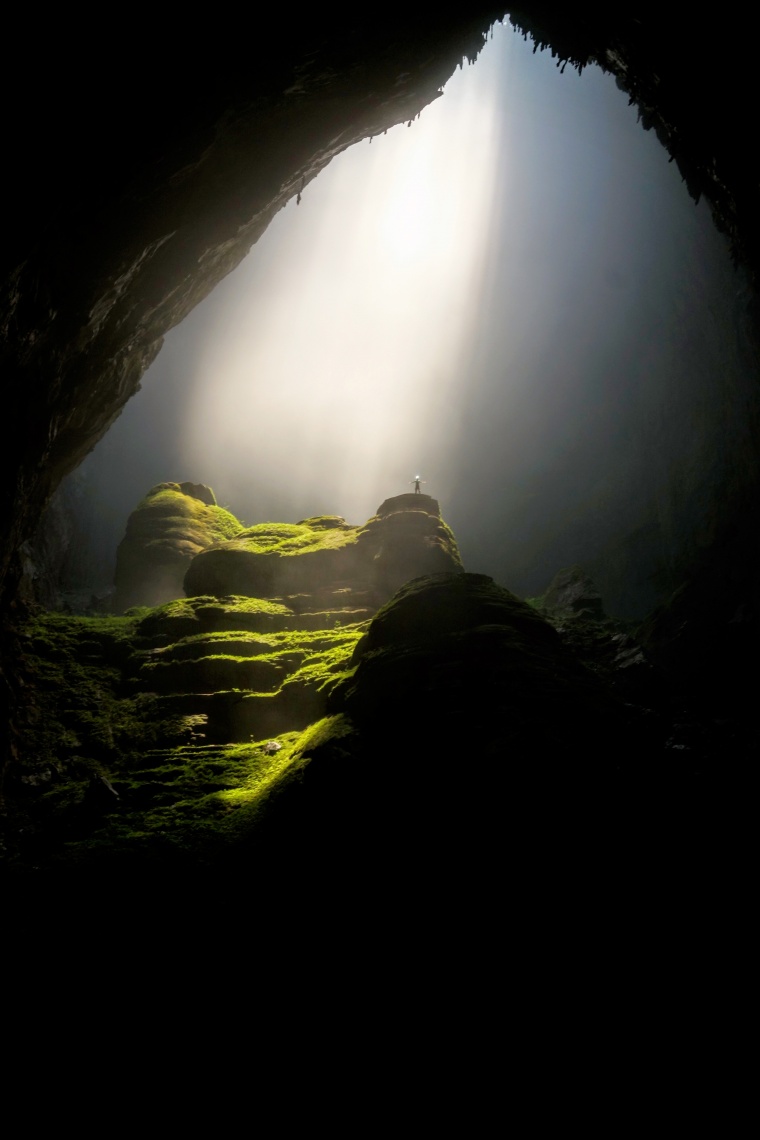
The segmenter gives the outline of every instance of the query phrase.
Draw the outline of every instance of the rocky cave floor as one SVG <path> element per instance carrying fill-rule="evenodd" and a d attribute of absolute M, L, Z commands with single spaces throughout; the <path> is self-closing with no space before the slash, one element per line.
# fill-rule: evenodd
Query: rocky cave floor
<path fill-rule="evenodd" d="M 687 676 L 671 666 L 646 624 L 636 629 L 606 617 L 592 586 L 575 577 L 558 595 L 522 602 L 483 576 L 459 574 L 415 579 L 370 621 L 358 598 L 335 594 L 316 608 L 313 599 L 191 598 L 117 617 L 79 617 L 36 610 L 17 631 L 26 695 L 16 757 L 7 774 L 3 840 L 6 874 L 15 880 L 77 874 L 124 874 L 228 865 L 283 824 L 282 834 L 314 845 L 316 823 L 333 834 L 356 812 L 370 831 L 377 826 L 378 778 L 396 788 L 390 812 L 411 832 L 420 819 L 451 814 L 456 785 L 489 785 L 508 818 L 516 771 L 542 770 L 548 782 L 599 804 L 628 797 L 647 810 L 658 802 L 691 806 L 701 818 L 740 792 L 756 756 L 758 743 L 741 643 L 748 631 L 737 622 L 732 655 L 701 630 L 702 657 Z M 460 603 L 466 593 L 467 618 L 448 620 Z M 704 667 L 714 654 L 721 654 L 719 668 Z M 356 779 L 357 765 L 376 774 Z M 499 826 L 488 803 L 489 830 Z"/>

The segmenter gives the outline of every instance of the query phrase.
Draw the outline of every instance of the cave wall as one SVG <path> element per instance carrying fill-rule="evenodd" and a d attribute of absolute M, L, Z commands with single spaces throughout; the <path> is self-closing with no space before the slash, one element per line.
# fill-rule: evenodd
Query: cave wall
<path fill-rule="evenodd" d="M 93 54 L 72 20 L 46 31 L 59 46 L 20 88 L 12 70 L 3 76 L 5 105 L 14 108 L 5 143 L 14 175 L 5 186 L 9 220 L 0 266 L 0 353 L 3 368 L 6 423 L 13 426 L 14 446 L 2 449 L 6 469 L 0 482 L 0 575 L 6 602 L 14 593 L 20 570 L 19 549 L 32 532 L 50 492 L 106 432 L 160 348 L 162 337 L 244 257 L 276 212 L 341 151 L 356 141 L 414 117 L 436 94 L 463 56 L 474 57 L 491 22 L 504 12 L 490 4 L 473 4 L 459 14 L 437 13 L 434 23 L 414 5 L 351 18 L 290 8 L 282 38 L 263 37 L 253 18 L 234 28 L 174 29 L 164 37 L 136 22 Z M 707 196 L 718 226 L 753 280 L 758 262 L 757 193 L 742 112 L 751 103 L 752 41 L 738 21 L 663 20 L 661 7 L 645 4 L 600 15 L 596 9 L 535 2 L 511 8 L 516 25 L 573 67 L 597 62 L 612 72 L 639 107 L 644 127 L 653 128 L 676 161 L 693 196 Z M 742 544 L 747 512 L 757 507 L 757 452 L 743 438 L 723 514 L 696 552 L 711 544 L 727 559 L 732 535 Z M 746 306 L 747 326 L 756 334 L 756 293 Z M 635 540 L 619 557 L 635 557 Z M 745 576 L 751 573 L 752 550 L 747 550 Z"/>
<path fill-rule="evenodd" d="M 149 47 L 152 66 L 137 76 L 120 74 L 110 45 L 94 56 L 67 25 L 62 49 L 36 77 L 35 104 L 20 101 L 6 75 L 8 103 L 16 109 L 8 143 L 15 175 L 9 210 L 13 222 L 0 264 L 0 354 L 3 370 L 6 420 L 23 443 L 20 454 L 4 449 L 5 472 L 0 480 L 0 582 L 18 573 L 13 556 L 32 529 L 50 492 L 106 432 L 160 348 L 162 337 L 244 257 L 277 211 L 336 155 L 354 142 L 414 118 L 436 95 L 464 55 L 474 59 L 490 23 L 501 11 L 485 4 L 466 14 L 439 15 L 434 24 L 410 10 L 402 22 L 358 16 L 354 24 L 320 9 L 319 15 L 291 10 L 282 40 L 264 39 L 253 21 L 226 34 L 222 53 L 212 34 L 183 30 L 146 44 L 139 26 L 125 32 L 118 43 L 119 59 L 142 58 Z"/>

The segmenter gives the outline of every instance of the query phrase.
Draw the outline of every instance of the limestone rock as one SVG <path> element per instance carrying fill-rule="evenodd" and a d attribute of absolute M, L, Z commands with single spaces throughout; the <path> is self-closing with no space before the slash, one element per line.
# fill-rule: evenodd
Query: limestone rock
<path fill-rule="evenodd" d="M 568 614 L 600 619 L 605 617 L 601 596 L 591 578 L 578 565 L 558 571 L 543 598 L 543 609 L 553 615 Z"/>
<path fill-rule="evenodd" d="M 183 578 L 189 564 L 197 553 L 213 543 L 228 539 L 241 529 L 241 523 L 217 504 L 213 491 L 203 484 L 167 482 L 155 485 L 129 517 L 125 536 L 117 551 L 115 610 L 119 612 L 136 605 L 157 606 L 181 595 Z"/>
<path fill-rule="evenodd" d="M 457 573 L 422 577 L 406 584 L 378 614 L 354 651 L 351 670 L 329 697 L 327 721 L 271 809 L 271 833 L 285 854 L 301 842 L 306 850 L 325 852 L 340 866 L 347 852 L 382 868 L 399 867 L 402 879 L 410 866 L 447 866 L 453 883 L 468 865 L 468 888 L 490 867 L 508 868 L 513 857 L 519 877 L 538 855 L 548 835 L 562 846 L 578 841 L 581 814 L 593 815 L 594 797 L 614 779 L 618 766 L 638 754 L 626 706 L 576 660 L 551 625 L 529 606 L 482 574 Z"/>
<path fill-rule="evenodd" d="M 420 493 L 406 493 L 385 500 L 378 508 L 376 513 L 378 517 L 384 518 L 397 513 L 407 511 L 420 511 L 440 517 L 440 509 L 438 501 L 430 496 Z"/>
<path fill-rule="evenodd" d="M 185 481 L 179 484 L 179 488 L 184 494 L 197 499 L 209 506 L 218 506 L 217 501 L 212 489 L 204 484 L 197 484 L 187 481 Z"/>
<path fill-rule="evenodd" d="M 357 670 L 345 689 L 343 708 L 359 728 L 372 726 L 372 733 L 426 741 L 426 748 L 440 747 L 448 755 L 454 747 L 474 747 L 505 761 L 540 756 L 562 765 L 572 745 L 581 746 L 585 756 L 603 751 L 614 724 L 619 730 L 621 710 L 595 678 L 578 664 L 553 627 L 533 609 L 485 575 L 462 573 L 422 577 L 406 584 L 376 616 L 354 653 Z"/>
<path fill-rule="evenodd" d="M 357 598 L 372 612 L 387 601 L 402 584 L 418 575 L 462 570 L 461 562 L 454 537 L 441 518 L 438 503 L 429 496 L 409 494 L 386 500 L 364 526 L 352 526 L 339 516 L 312 517 L 295 524 L 265 523 L 246 529 L 233 539 L 196 554 L 187 571 L 184 584 L 187 596 L 206 594 L 218 596 L 285 597 L 304 595 L 317 599 L 326 591 L 340 590 Z"/>

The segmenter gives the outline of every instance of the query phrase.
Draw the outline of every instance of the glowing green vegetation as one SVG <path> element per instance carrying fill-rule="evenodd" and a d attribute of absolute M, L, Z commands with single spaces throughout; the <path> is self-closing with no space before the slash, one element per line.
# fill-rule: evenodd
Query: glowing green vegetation
<path fill-rule="evenodd" d="M 141 686 L 160 692 L 217 692 L 232 689 L 277 694 L 286 686 L 295 685 L 327 695 L 346 673 L 353 650 L 365 627 L 361 624 L 316 631 L 283 631 L 267 633 L 238 631 L 213 631 L 186 636 L 167 646 L 138 652 L 132 662 L 137 665 L 136 678 Z"/>
<path fill-rule="evenodd" d="M 328 758 L 328 784 L 343 763 L 351 765 L 356 733 L 348 719 L 326 713 L 345 710 L 355 686 L 356 650 L 381 602 L 428 564 L 456 565 L 454 538 L 437 515 L 411 510 L 373 519 L 365 528 L 349 526 L 338 516 L 313 517 L 294 524 L 263 523 L 242 531 L 235 518 L 214 505 L 212 491 L 200 485 L 161 485 L 149 494 L 132 517 L 156 522 L 156 545 L 166 540 L 181 552 L 203 535 L 194 526 L 214 517 L 221 539 L 194 557 L 185 576 L 185 588 L 200 565 L 197 596 L 171 598 L 156 607 L 136 606 L 121 618 L 88 618 L 38 613 L 19 634 L 26 651 L 29 701 L 18 729 L 26 750 L 9 774 L 34 826 L 20 826 L 19 862 L 41 867 L 71 860 L 99 868 L 103 859 L 137 863 L 212 862 L 254 839 L 264 805 L 278 792 L 274 816 L 314 784 L 313 753 Z M 140 539 L 151 543 L 151 525 L 141 525 Z M 144 557 L 134 548 L 136 569 L 144 569 Z M 215 579 L 217 562 L 225 572 Z"/>
<path fill-rule="evenodd" d="M 305 520 L 297 524 L 275 523 L 261 523 L 244 530 L 236 536 L 234 542 L 228 543 L 226 549 L 243 551 L 256 554 L 275 554 L 283 556 L 306 554 L 320 550 L 335 549 L 355 543 L 360 528 L 348 524 L 336 515 Z"/>
<path fill-rule="evenodd" d="M 212 490 L 201 485 L 168 483 L 155 486 L 131 514 L 127 523 L 126 534 L 117 551 L 115 609 L 122 610 L 138 605 L 157 605 L 181 594 L 184 575 L 193 557 L 206 548 L 225 541 L 241 531 L 242 525 L 230 512 L 216 505 Z"/>
<path fill-rule="evenodd" d="M 33 853 L 36 861 L 101 858 L 106 854 L 175 856 L 178 851 L 202 859 L 248 834 L 265 799 L 302 758 L 307 744 L 316 738 L 301 731 L 324 715 L 328 695 L 351 671 L 351 656 L 367 624 L 345 624 L 329 612 L 320 616 L 325 629 L 282 628 L 301 619 L 285 604 L 248 597 L 178 599 L 151 610 L 141 608 L 124 617 L 86 618 L 40 612 L 27 623 L 21 635 L 34 705 L 27 710 L 27 759 L 11 773 L 35 811 L 41 837 Z"/>
<path fill-rule="evenodd" d="M 286 780 L 292 778 L 303 766 L 310 752 L 330 740 L 338 739 L 351 733 L 352 726 L 343 715 L 337 715 L 323 718 L 306 728 L 302 733 L 279 737 L 277 742 L 283 746 L 281 750 L 267 755 L 261 745 L 253 746 L 247 754 L 249 765 L 248 773 L 234 789 L 218 792 L 217 800 L 226 806 L 259 808 L 266 797 Z"/>
<path fill-rule="evenodd" d="M 178 599 L 152 609 L 138 611 L 140 619 L 137 636 L 154 644 L 160 644 L 211 628 L 218 630 L 242 630 L 261 631 L 281 627 L 284 619 L 293 618 L 293 612 L 288 606 L 273 600 L 239 596 L 217 597 L 203 595 L 194 597 Z"/>
<path fill-rule="evenodd" d="M 363 526 L 351 526 L 338 516 L 315 517 L 296 523 L 264 523 L 248 528 L 228 542 L 215 544 L 195 555 L 184 578 L 184 592 L 189 595 L 244 595 L 290 600 L 306 594 L 313 599 L 312 608 L 321 612 L 338 608 L 337 590 L 348 588 L 354 597 L 346 597 L 341 606 L 353 610 L 349 621 L 366 619 L 406 581 L 422 574 L 462 570 L 453 535 L 440 518 L 436 504 L 428 500 L 426 509 L 419 509 L 412 496 L 402 496 L 397 500 L 387 500 L 384 507 Z"/>
<path fill-rule="evenodd" d="M 159 743 L 164 737 L 181 735 L 184 730 L 176 714 L 162 719 L 156 697 L 149 693 L 128 695 L 122 679 L 133 648 L 136 619 L 127 617 L 93 618 L 41 613 L 29 621 L 19 636 L 25 651 L 23 663 L 30 699 L 22 714 L 26 747 L 23 761 L 11 767 L 10 778 L 16 781 L 28 796 L 39 795 L 42 818 L 66 817 L 66 828 L 81 825 L 81 819 L 96 804 L 108 806 L 119 801 L 111 782 L 136 754 Z"/>
<path fill-rule="evenodd" d="M 91 837 L 69 846 L 74 859 L 106 853 L 110 856 L 147 857 L 153 862 L 186 857 L 201 863 L 216 860 L 239 849 L 256 834 L 262 810 L 271 798 L 301 773 L 315 747 L 350 734 L 352 725 L 340 715 L 321 719 L 302 732 L 285 733 L 275 738 L 246 744 L 200 748 L 180 748 L 146 755 L 144 764 L 121 782 L 127 811 L 111 815 Z M 138 801 L 149 798 L 143 809 Z"/>
<path fill-rule="evenodd" d="M 198 499 L 167 486 L 151 493 L 140 502 L 130 518 L 130 528 L 138 530 L 146 548 L 156 544 L 165 545 L 174 540 L 191 544 L 200 549 L 214 543 L 235 537 L 243 529 L 240 521 L 228 511 L 221 507 L 208 505 Z"/>

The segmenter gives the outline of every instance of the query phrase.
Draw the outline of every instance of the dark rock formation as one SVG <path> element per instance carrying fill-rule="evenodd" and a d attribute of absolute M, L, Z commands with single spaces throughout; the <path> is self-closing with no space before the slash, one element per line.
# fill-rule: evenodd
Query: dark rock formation
<path fill-rule="evenodd" d="M 397 840 L 441 843 L 460 827 L 452 818 L 464 786 L 494 809 L 505 786 L 528 778 L 585 781 L 592 770 L 611 780 L 622 758 L 619 746 L 611 758 L 609 740 L 629 739 L 630 712 L 574 658 L 555 632 L 534 610 L 483 576 L 458 573 L 417 578 L 405 586 L 371 623 L 341 624 L 335 613 L 312 614 L 318 626 L 280 602 L 243 598 L 180 599 L 140 617 L 80 618 L 42 613 L 25 628 L 27 665 L 37 703 L 28 705 L 26 730 L 35 753 L 11 767 L 8 784 L 26 814 L 8 838 L 17 868 L 91 867 L 118 860 L 127 876 L 180 859 L 179 867 L 243 858 L 248 843 L 267 841 L 268 803 L 276 793 L 275 828 L 298 860 L 313 846 L 316 830 L 329 829 L 330 843 L 351 844 L 360 828 L 362 858 L 387 830 L 388 798 L 379 789 L 396 782 L 393 830 Z M 464 779 L 459 768 L 477 762 Z"/>
<path fill-rule="evenodd" d="M 482 575 L 449 572 L 410 580 L 371 621 L 354 622 L 352 609 L 300 613 L 280 599 L 197 597 L 177 600 L 139 617 L 82 618 L 40 613 L 22 631 L 27 691 L 23 727 L 28 746 L 11 764 L 6 785 L 13 805 L 5 838 L 10 870 L 38 882 L 82 879 L 87 897 L 102 876 L 121 900 L 139 882 L 141 899 L 166 895 L 166 879 L 195 888 L 203 876 L 218 884 L 246 884 L 257 873 L 270 886 L 312 875 L 323 884 L 378 875 L 403 894 L 418 877 L 447 888 L 458 876 L 502 878 L 513 859 L 518 877 L 549 874 L 587 850 L 589 867 L 607 868 L 610 858 L 660 861 L 650 822 L 642 857 L 642 818 L 654 808 L 663 817 L 668 846 L 683 847 L 682 817 L 695 829 L 722 786 L 712 750 L 715 738 L 680 712 L 675 720 L 667 688 L 619 681 L 641 649 L 609 623 L 573 614 L 562 634 L 532 608 Z M 738 735 L 734 759 L 755 754 Z"/>
<path fill-rule="evenodd" d="M 82 506 L 88 495 L 88 482 L 76 472 L 59 487 L 45 509 L 33 536 L 22 548 L 23 563 L 22 592 L 26 599 L 52 609 L 88 612 L 107 609 L 110 599 L 112 574 L 103 565 L 93 565 L 90 529 L 83 523 Z M 93 597 L 93 589 L 97 589 L 98 597 Z"/>
<path fill-rule="evenodd" d="M 184 576 L 190 562 L 199 551 L 240 531 L 243 527 L 229 512 L 217 506 L 213 490 L 202 484 L 168 482 L 155 485 L 129 517 L 125 537 L 118 548 L 115 580 L 116 590 L 113 606 L 118 613 L 133 606 L 156 606 L 181 595 Z"/>
<path fill-rule="evenodd" d="M 553 615 L 560 616 L 564 614 L 577 615 L 600 619 L 605 616 L 601 596 L 590 576 L 581 567 L 575 566 L 561 570 L 557 573 L 540 601 L 542 609 Z"/>
<path fill-rule="evenodd" d="M 386 500 L 365 526 L 353 526 L 334 516 L 311 518 L 295 524 L 259 524 L 242 532 L 234 539 L 197 554 L 188 568 L 184 584 L 188 596 L 201 594 L 224 595 L 239 594 L 257 597 L 289 597 L 303 594 L 311 597 L 340 590 L 345 596 L 356 596 L 373 613 L 407 580 L 418 575 L 462 569 L 454 536 L 441 518 L 437 501 L 426 495 L 407 494 Z"/>
<path fill-rule="evenodd" d="M 155 694 L 161 718 L 168 722 L 180 715 L 184 725 L 190 719 L 203 743 L 247 742 L 299 730 L 324 715 L 328 695 L 345 669 L 369 612 L 346 608 L 346 599 L 336 590 L 332 610 L 298 612 L 284 602 L 240 597 L 197 597 L 160 606 L 141 620 L 135 630 L 135 653 L 129 665 L 130 683 L 135 690 Z M 171 730 L 164 743 L 175 745 Z"/>
<path fill-rule="evenodd" d="M 403 20 L 309 9 L 289 13 L 287 34 L 262 35 L 258 16 L 242 22 L 223 50 L 209 47 L 206 33 L 189 25 L 150 46 L 163 63 L 147 83 L 120 85 L 112 81 L 113 62 L 86 49 L 75 28 L 62 29 L 60 49 L 38 72 L 37 102 L 48 109 L 44 117 L 16 95 L 13 77 L 4 97 L 14 111 L 6 138 L 8 164 L 16 173 L 6 186 L 13 229 L 0 258 L 0 350 L 4 379 L 4 415 L 21 447 L 5 449 L 10 469 L 0 480 L 0 584 L 55 485 L 84 457 L 117 416 L 159 350 L 164 336 L 243 259 L 275 214 L 307 185 L 332 158 L 355 142 L 412 119 L 434 98 L 464 55 L 474 59 L 498 10 L 489 4 L 480 10 L 436 14 L 406 9 Z M 139 20 L 132 35 L 124 29 L 118 46 L 127 60 L 146 50 Z M 17 29 L 20 41 L 35 42 L 35 32 Z M 51 187 L 50 170 L 69 171 Z M 87 130 L 73 135 L 70 123 L 87 122 Z"/>
<path fill-rule="evenodd" d="M 161 338 L 242 258 L 278 209 L 350 143 L 413 117 L 433 98 L 463 55 L 473 58 L 499 8 L 485 4 L 435 14 L 407 7 L 400 23 L 392 12 L 353 15 L 350 21 L 322 10 L 298 12 L 282 42 L 276 36 L 252 59 L 248 48 L 209 54 L 202 36 L 187 27 L 162 55 L 165 66 L 138 90 L 120 88 L 68 27 L 61 31 L 64 49 L 38 73 L 39 99 L 50 110 L 43 120 L 9 91 L 7 102 L 15 107 L 6 142 L 13 179 L 6 185 L 14 226 L 3 256 L 1 340 L 7 418 L 24 444 L 1 484 L 0 579 L 31 532 L 51 490 L 111 424 L 160 346 Z M 746 145 L 744 121 L 735 112 L 752 100 L 752 37 L 730 36 L 730 49 L 716 51 L 709 23 L 663 20 L 660 9 L 645 3 L 632 17 L 627 10 L 569 15 L 561 6 L 539 2 L 510 9 L 519 28 L 574 67 L 596 62 L 614 73 L 678 164 L 694 195 L 705 194 L 736 251 L 753 268 L 759 263 L 757 188 Z M 120 40 L 127 55 L 138 56 L 141 31 Z M 260 43 L 260 29 L 240 29 L 239 44 Z M 51 190 L 49 170 L 65 168 L 71 173 Z M 90 129 L 75 140 L 68 125 L 85 120 Z M 203 58 L 203 66 L 187 70 L 185 60 Z"/>
<path fill-rule="evenodd" d="M 588 676 L 562 644 L 555 630 L 535 610 L 484 575 L 471 574 L 421 577 L 405 585 L 376 616 L 354 654 L 358 667 L 347 687 L 343 707 L 356 725 L 390 740 L 402 735 L 425 740 L 426 748 L 476 747 L 480 753 L 513 764 L 541 755 L 543 764 L 563 768 L 571 752 L 582 762 L 603 756 L 613 723 L 620 727 L 622 712 L 593 677 Z"/>
<path fill-rule="evenodd" d="M 627 783 L 640 760 L 646 733 L 636 714 L 574 656 L 551 625 L 531 608 L 484 575 L 460 574 L 423 577 L 407 583 L 378 614 L 354 653 L 355 672 L 334 690 L 329 706 L 332 715 L 311 741 L 305 739 L 300 763 L 287 773 L 261 830 L 267 842 L 286 853 L 302 845 L 340 868 L 343 852 L 351 851 L 363 867 L 387 876 L 400 887 L 406 874 L 431 874 L 434 882 L 464 874 L 477 891 L 480 876 L 515 863 L 518 875 L 532 875 L 555 844 L 576 854 L 588 836 L 580 834 L 599 802 Z"/>
<path fill-rule="evenodd" d="M 2 449 L 9 468 L 0 479 L 0 571 L 6 624 L 19 572 L 19 549 L 36 525 L 49 493 L 101 437 L 137 386 L 166 333 L 243 257 L 277 210 L 349 144 L 414 116 L 432 98 L 464 54 L 475 55 L 490 22 L 502 9 L 470 4 L 457 13 L 407 5 L 401 20 L 393 10 L 346 16 L 319 8 L 288 13 L 288 35 L 261 37 L 258 13 L 251 12 L 219 51 L 204 26 L 149 47 L 162 66 L 147 70 L 138 84 L 114 82 L 115 56 L 94 51 L 65 11 L 56 54 L 35 71 L 35 99 L 18 99 L 15 69 L 5 69 L 5 105 L 15 108 L 4 139 L 7 153 L 6 216 L 12 220 L 2 256 L 0 331 L 4 409 L 16 446 Z M 354 835 L 361 835 L 365 805 L 394 824 L 409 803 L 407 837 L 424 821 L 416 867 L 442 873 L 430 850 L 431 831 L 449 842 L 451 872 L 474 843 L 483 868 L 525 805 L 494 782 L 513 753 L 540 773 L 546 756 L 570 760 L 558 729 L 552 740 L 551 661 L 561 677 L 559 709 L 579 743 L 582 679 L 550 646 L 547 633 L 525 643 L 521 666 L 510 648 L 529 627 L 504 621 L 478 625 L 473 665 L 495 644 L 494 714 L 463 667 L 457 630 L 422 640 L 418 660 L 397 685 L 382 661 L 405 663 L 399 643 L 366 651 L 358 668 L 384 686 L 389 699 L 375 703 L 356 686 L 345 698 L 369 736 L 380 726 L 387 760 L 381 776 L 347 771 L 356 756 L 351 732 L 305 742 L 300 756 L 307 758 L 301 803 L 330 805 L 331 815 L 310 824 L 312 837 L 350 809 Z M 694 195 L 707 195 L 717 221 L 753 272 L 760 263 L 758 189 L 754 151 L 748 143 L 746 108 L 755 102 L 754 29 L 747 9 L 725 9 L 718 19 L 672 19 L 659 4 L 601 10 L 535 2 L 511 10 L 527 33 L 579 67 L 595 60 L 612 71 L 678 163 Z M 112 650 L 127 635 L 77 625 L 85 660 L 74 691 L 72 635 L 54 641 L 48 629 L 23 638 L 3 626 L 0 720 L 11 729 L 3 750 L 23 772 L 7 789 L 36 788 L 55 764 L 22 774 L 34 752 L 78 764 L 78 782 L 104 787 L 100 766 L 127 740 L 146 755 L 150 746 L 133 721 L 104 717 L 104 701 L 119 705 Z M 726 630 L 744 632 L 740 644 L 755 643 L 742 598 L 757 599 L 757 437 L 740 452 L 719 529 L 711 526 L 696 562 L 678 571 L 697 580 L 650 631 L 665 630 L 677 659 L 699 650 L 705 663 L 733 643 Z M 165 827 L 176 826 L 187 787 L 130 776 L 154 808 L 130 832 L 122 820 L 107 824 L 130 854 L 144 850 L 147 860 L 179 858 Z M 460 680 L 488 729 L 487 765 L 471 775 L 481 738 L 474 715 L 470 737 L 449 742 L 446 714 L 433 709 L 433 688 L 454 702 L 454 723 L 461 727 Z M 576 818 L 562 830 L 524 828 L 512 854 L 518 872 L 549 844 L 560 858 L 585 832 Z M 715 841 L 689 805 L 664 812 L 653 779 L 636 807 L 660 811 L 678 853 L 693 850 L 678 830 L 694 818 L 692 838 Z M 503 699 L 509 688 L 531 700 L 522 666 L 544 691 L 534 728 Z M 145 26 L 120 31 L 119 46 L 130 63 L 145 57 Z M 404 696 L 413 753 L 400 722 L 382 723 L 396 696 Z M 212 761 L 195 769 L 196 786 L 218 794 Z M 85 822 L 59 825 L 60 844 L 89 833 Z M 203 836 L 216 802 L 202 808 L 187 833 Z M 346 775 L 359 781 L 365 800 L 348 804 Z M 258 755 L 236 772 L 241 783 L 257 776 Z M 690 866 L 680 862 L 671 897 L 680 896 Z M 622 797 L 594 816 L 616 824 Z M 16 25 L 16 41 L 34 46 L 39 33 Z M 637 824 L 633 847 L 651 846 L 651 831 Z M 416 794 L 407 801 L 403 768 L 411 762 Z M 726 405 L 740 415 L 744 397 L 725 391 Z M 66 693 L 68 722 L 53 719 Z M 680 638 L 684 612 L 691 613 L 688 638 Z M 594 855 L 603 862 L 610 848 L 596 841 Z M 106 843 L 86 849 L 97 863 Z M 507 744 L 499 768 L 500 724 Z M 293 781 L 289 807 L 297 800 L 300 786 Z M 613 706 L 601 701 L 602 725 Z M 531 738 L 543 742 L 530 756 Z"/>

